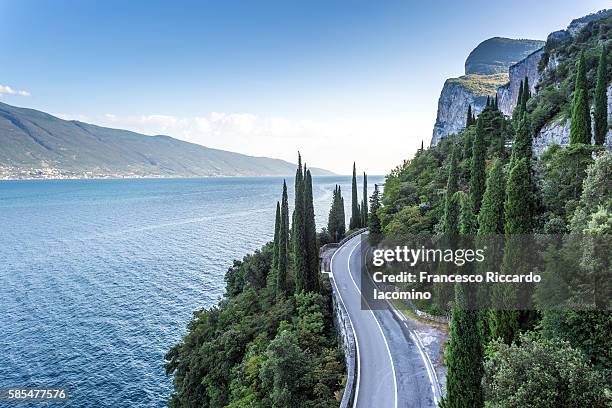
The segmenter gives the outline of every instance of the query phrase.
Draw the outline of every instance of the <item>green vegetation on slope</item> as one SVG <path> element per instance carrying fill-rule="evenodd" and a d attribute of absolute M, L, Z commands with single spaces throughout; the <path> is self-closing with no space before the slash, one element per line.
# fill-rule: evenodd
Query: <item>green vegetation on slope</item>
<path fill-rule="evenodd" d="M 405 162 L 387 176 L 381 208 L 376 211 L 381 220 L 383 234 L 388 237 L 422 233 L 451 234 L 478 231 L 478 237 L 498 233 L 507 234 L 501 273 L 516 273 L 526 267 L 521 248 L 511 234 L 540 233 L 563 233 L 588 234 L 591 244 L 575 248 L 579 256 L 572 259 L 545 259 L 545 273 L 560 274 L 560 265 L 589 275 L 610 250 L 595 237 L 612 233 L 612 155 L 601 147 L 591 145 L 590 128 L 585 125 L 569 147 L 552 146 L 538 161 L 532 152 L 533 137 L 544 112 L 569 112 L 575 86 L 589 98 L 574 98 L 584 114 L 584 100 L 591 106 L 596 86 L 601 93 L 601 79 L 595 82 L 594 77 L 610 25 L 608 20 L 591 22 L 574 40 L 546 46 L 565 58 L 559 65 L 561 72 L 550 72 L 539 93 L 530 96 L 525 85 L 513 119 L 505 119 L 493 102 L 459 134 L 449 136 L 433 148 L 418 151 L 413 159 Z M 472 314 L 465 303 L 470 299 L 469 288 L 457 285 L 451 310 L 450 335 L 445 360 L 448 364 L 447 393 L 441 407 L 493 407 L 500 408 L 527 407 L 603 407 L 612 405 L 612 338 L 612 313 L 602 311 L 498 310 Z M 440 304 L 427 309 L 433 313 L 448 312 L 448 305 Z M 550 293 L 521 293 L 527 300 Z M 495 293 L 501 298 L 514 295 L 510 287 L 503 287 L 508 293 Z M 483 359 L 474 359 L 481 349 L 485 351 Z M 556 94 L 556 98 L 548 98 L 551 88 Z M 599 113 L 599 118 L 608 117 L 608 111 Z M 565 245 L 572 249 L 573 242 L 569 240 Z M 606 282 L 601 282 L 602 290 L 608 287 Z M 575 288 L 576 295 L 580 296 L 580 288 Z M 581 53 L 586 57 L 579 63 Z"/>
<path fill-rule="evenodd" d="M 178 140 L 168 136 L 148 136 L 129 131 L 102 127 L 76 121 L 66 121 L 39 111 L 16 107 L 0 103 L 0 173 L 12 177 L 28 176 L 35 177 L 40 173 L 44 176 L 44 170 L 49 170 L 48 175 L 79 177 L 183 177 L 291 175 L 296 165 L 281 160 L 262 157 L 254 157 L 207 147 Z M 318 174 L 332 174 L 325 171 L 313 169 Z"/>
<path fill-rule="evenodd" d="M 586 80 L 587 100 L 592 102 L 594 98 L 598 67 L 601 56 L 602 48 L 606 53 L 606 61 L 610 61 L 611 55 L 610 39 L 612 39 L 612 15 L 591 22 L 574 36 L 561 40 L 556 41 L 552 40 L 547 42 L 539 66 L 539 71 L 543 74 L 537 86 L 537 92 L 528 103 L 527 108 L 531 115 L 532 122 L 535 132 L 539 131 L 545 124 L 558 115 L 570 117 L 576 81 L 576 66 L 582 52 L 584 52 L 584 69 Z M 612 78 L 612 64 L 607 63 L 605 78 Z"/>
<path fill-rule="evenodd" d="M 472 74 L 466 75 L 456 78 L 451 78 L 447 80 L 447 83 L 452 84 L 459 84 L 477 96 L 494 96 L 497 92 L 497 88 L 507 83 L 509 78 L 508 73 L 499 73 L 488 75 L 478 74 Z"/>
<path fill-rule="evenodd" d="M 319 239 L 314 231 L 314 213 L 312 198 L 312 181 L 310 170 L 300 165 L 297 171 L 296 187 L 298 191 L 293 220 L 293 228 L 290 234 L 286 183 L 283 184 L 281 203 L 276 203 L 275 240 L 234 264 L 225 275 L 226 287 L 225 298 L 216 306 L 195 312 L 183 340 L 166 354 L 166 373 L 174 376 L 174 392 L 169 402 L 169 407 L 220 407 L 285 408 L 336 407 L 341 396 L 345 372 L 343 357 L 333 325 L 329 280 L 319 280 L 318 263 Z M 300 228 L 301 234 L 293 233 Z"/>

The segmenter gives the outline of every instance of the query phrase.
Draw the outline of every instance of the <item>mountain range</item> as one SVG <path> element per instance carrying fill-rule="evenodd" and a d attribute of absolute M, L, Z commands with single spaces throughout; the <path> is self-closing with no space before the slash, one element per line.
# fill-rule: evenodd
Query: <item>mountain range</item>
<path fill-rule="evenodd" d="M 0 103 L 0 179 L 43 178 L 109 178 L 138 177 L 200 177 L 223 176 L 289 176 L 294 174 L 296 165 L 282 160 L 265 157 L 256 157 L 202 146 L 162 135 L 149 136 L 125 130 L 102 127 L 74 120 L 64 120 L 43 112 Z M 313 175 L 328 175 L 333 173 L 321 169 L 311 168 Z"/>

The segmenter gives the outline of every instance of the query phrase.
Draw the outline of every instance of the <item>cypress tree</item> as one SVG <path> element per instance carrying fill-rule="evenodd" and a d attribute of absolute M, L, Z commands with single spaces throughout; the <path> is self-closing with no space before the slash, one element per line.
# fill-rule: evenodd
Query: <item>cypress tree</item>
<path fill-rule="evenodd" d="M 598 65 L 594 101 L 594 137 L 596 145 L 604 145 L 608 128 L 607 95 L 607 86 L 608 82 L 607 75 L 607 52 L 605 46 L 603 46 Z"/>
<path fill-rule="evenodd" d="M 380 235 L 382 232 L 382 224 L 379 216 L 378 211 L 381 206 L 380 201 L 380 192 L 377 185 L 375 183 L 373 194 L 370 199 L 370 213 L 368 225 L 369 229 L 370 235 Z"/>
<path fill-rule="evenodd" d="M 466 122 L 466 127 L 468 127 L 473 124 L 472 121 L 472 110 L 471 105 L 472 104 L 468 105 L 468 108 Z"/>
<path fill-rule="evenodd" d="M 275 219 L 274 236 L 273 253 L 272 268 L 274 271 L 278 271 L 279 252 L 280 246 L 279 242 L 280 238 L 281 216 L 280 204 L 277 200 Z"/>
<path fill-rule="evenodd" d="M 459 232 L 460 207 L 461 193 L 457 191 L 458 185 L 458 176 L 457 145 L 452 147 L 448 171 L 447 182 L 444 205 L 444 210 L 441 229 L 443 234 L 443 239 L 448 243 L 449 247 L 454 248 L 456 244 L 455 240 Z M 434 284 L 434 289 L 437 306 L 444 310 L 448 310 L 448 304 L 452 299 L 452 286 L 444 284 Z M 443 263 L 438 272 L 442 275 L 455 273 L 449 265 Z"/>
<path fill-rule="evenodd" d="M 458 231 L 459 213 L 458 201 L 453 197 L 458 188 L 458 174 L 457 147 L 453 146 L 450 159 L 445 197 L 443 221 L 442 228 L 443 233 L 447 235 L 457 235 Z"/>
<path fill-rule="evenodd" d="M 513 112 L 513 119 L 519 119 L 522 117 L 522 113 L 521 108 L 522 110 L 523 94 L 524 88 L 522 79 L 519 86 L 517 100 L 515 108 Z"/>
<path fill-rule="evenodd" d="M 332 204 L 329 215 L 328 222 L 328 230 L 335 243 L 339 241 L 343 238 L 345 231 L 345 220 L 344 205 L 341 193 L 340 185 L 336 185 L 334 190 Z"/>
<path fill-rule="evenodd" d="M 306 170 L 304 193 L 305 215 L 305 227 L 306 249 L 307 261 L 308 265 L 307 270 L 308 272 L 306 282 L 305 290 L 315 292 L 319 292 L 319 258 L 316 231 L 313 197 L 312 178 L 310 170 Z"/>
<path fill-rule="evenodd" d="M 486 108 L 489 108 L 490 106 L 490 96 L 487 96 L 486 104 Z"/>
<path fill-rule="evenodd" d="M 484 194 L 481 209 L 478 215 L 478 227 L 476 240 L 478 247 L 487 246 L 490 250 L 491 256 L 486 257 L 485 261 L 477 266 L 477 271 L 482 274 L 494 270 L 499 267 L 504 249 L 502 240 L 492 236 L 504 234 L 504 212 L 505 190 L 506 185 L 503 168 L 503 163 L 501 159 L 496 158 L 489 170 Z M 489 328 L 490 325 L 489 320 L 493 320 L 496 316 L 497 311 L 488 312 L 482 309 L 481 314 L 480 328 L 483 341 L 488 341 L 490 337 Z M 489 285 L 479 287 L 478 298 L 482 300 L 484 305 L 489 298 L 491 293 Z"/>
<path fill-rule="evenodd" d="M 477 408 L 485 406 L 481 383 L 484 372 L 483 365 L 483 352 L 482 341 L 479 331 L 479 313 L 475 310 L 464 310 L 455 305 L 452 310 L 448 346 L 445 354 L 448 369 L 447 376 L 447 392 L 443 407 L 448 408 Z M 461 293 L 457 293 L 456 297 L 466 296 Z"/>
<path fill-rule="evenodd" d="M 506 235 L 504 252 L 501 270 L 501 274 L 516 274 L 527 273 L 526 269 L 530 263 L 525 258 L 524 246 L 528 244 L 528 234 L 533 231 L 536 205 L 532 175 L 529 162 L 526 158 L 519 158 L 513 165 L 508 177 L 506 189 L 506 197 L 504 205 L 504 213 L 505 221 L 504 228 Z M 533 321 L 533 313 L 527 310 L 523 312 L 516 310 L 517 302 L 525 306 L 530 301 L 531 293 L 527 286 L 505 284 L 496 288 L 494 297 L 501 305 L 490 313 L 489 326 L 492 338 L 501 338 L 505 343 L 510 344 L 515 340 L 521 327 L 528 327 Z"/>
<path fill-rule="evenodd" d="M 460 213 L 458 226 L 458 230 L 459 234 L 464 235 L 472 235 L 476 233 L 477 229 L 477 218 L 472 206 L 471 201 L 467 195 L 460 191 L 454 194 L 460 194 L 460 198 L 459 202 L 460 206 Z"/>
<path fill-rule="evenodd" d="M 423 152 L 424 150 L 424 142 L 423 139 L 421 143 L 421 147 L 420 151 Z"/>
<path fill-rule="evenodd" d="M 357 187 L 356 172 L 356 167 L 354 162 L 353 170 L 352 183 L 352 209 L 349 227 L 349 229 L 353 229 L 360 228 L 361 213 L 359 207 Z"/>
<path fill-rule="evenodd" d="M 588 100 L 588 93 L 584 52 L 581 52 L 579 60 L 577 64 L 575 86 L 572 104 L 570 130 L 570 144 L 575 144 L 579 143 L 586 144 L 590 144 L 591 140 L 591 122 L 589 105 Z"/>
<path fill-rule="evenodd" d="M 445 354 L 448 369 L 447 378 L 447 395 L 442 405 L 446 408 L 479 408 L 484 406 L 484 398 L 481 385 L 481 381 L 484 373 L 483 364 L 483 349 L 479 326 L 479 312 L 472 307 L 476 288 L 469 284 L 455 284 L 455 301 L 452 308 L 448 346 Z M 474 215 L 469 198 L 462 192 L 455 193 L 461 204 L 461 219 L 466 220 L 474 219 Z M 468 226 L 472 222 L 466 221 L 466 227 L 461 234 L 473 234 L 475 229 Z M 472 274 L 471 264 L 463 266 L 462 274 Z"/>
<path fill-rule="evenodd" d="M 341 188 L 342 187 L 338 186 L 339 198 L 339 209 L 338 214 L 339 212 L 340 229 L 342 237 L 343 237 L 346 231 L 346 223 L 345 204 L 344 199 L 342 195 Z"/>
<path fill-rule="evenodd" d="M 289 218 L 288 199 L 286 182 L 283 180 L 283 190 L 281 203 L 280 216 L 279 241 L 279 247 L 277 283 L 276 284 L 278 296 L 283 296 L 287 294 L 288 290 L 288 265 L 289 233 Z"/>
<path fill-rule="evenodd" d="M 461 155 L 465 158 L 471 158 L 472 154 L 473 142 L 473 135 L 471 131 L 467 131 L 465 132 L 464 133 L 464 146 L 463 155 Z"/>
<path fill-rule="evenodd" d="M 338 221 L 338 204 L 339 200 L 338 193 L 338 185 L 335 185 L 333 194 L 332 198 L 332 202 L 328 217 L 328 224 L 327 229 L 333 240 L 335 242 L 339 241 L 339 236 L 338 232 L 339 228 Z"/>
<path fill-rule="evenodd" d="M 530 121 L 527 115 L 524 115 L 520 120 L 512 150 L 511 159 L 511 166 L 519 160 L 519 159 L 524 158 L 529 162 L 532 158 L 533 154 L 532 151 L 533 135 Z"/>
<path fill-rule="evenodd" d="M 304 194 L 304 181 L 300 158 L 298 161 L 298 168 L 296 172 L 295 183 L 295 196 L 292 228 L 293 258 L 293 269 L 295 280 L 295 288 L 297 293 L 306 289 L 306 282 L 308 271 L 306 248 L 305 217 Z"/>
<path fill-rule="evenodd" d="M 483 131 L 478 129 L 484 127 L 482 115 L 478 117 L 477 124 L 477 130 L 472 149 L 470 180 L 470 197 L 474 211 L 478 213 L 480 210 L 481 203 L 484 192 L 486 179 L 485 168 L 486 147 L 484 138 Z"/>
<path fill-rule="evenodd" d="M 530 97 L 530 90 L 527 76 L 525 76 L 525 78 L 523 82 L 523 88 L 521 104 L 521 112 L 525 114 L 526 110 L 527 103 Z"/>
<path fill-rule="evenodd" d="M 478 215 L 478 235 L 492 235 L 504 233 L 504 206 L 505 184 L 502 161 L 496 158 L 490 169 L 486 182 L 486 188 L 483 197 L 481 209 Z"/>
<path fill-rule="evenodd" d="M 363 196 L 361 208 L 361 226 L 363 227 L 367 227 L 368 225 L 368 206 L 367 183 L 367 175 L 364 171 L 363 176 Z"/>
<path fill-rule="evenodd" d="M 520 158 L 515 163 L 509 174 L 506 190 L 506 197 L 504 205 L 505 222 L 504 229 L 506 234 L 524 234 L 529 233 L 533 230 L 535 215 L 535 198 L 533 192 L 532 177 L 529 163 L 526 158 Z"/>
<path fill-rule="evenodd" d="M 525 269 L 529 262 L 525 258 L 524 246 L 527 245 L 528 234 L 533 231 L 535 206 L 535 198 L 532 174 L 528 160 L 520 157 L 510 171 L 506 185 L 506 200 L 504 204 L 504 228 L 506 235 L 504 252 L 501 270 L 503 274 L 516 274 L 527 273 Z M 531 293 L 528 288 L 518 285 L 505 285 L 496 288 L 495 297 L 502 306 L 490 314 L 489 325 L 492 338 L 500 338 L 509 345 L 516 337 L 522 325 L 526 325 L 533 321 L 533 314 L 527 311 L 523 312 L 516 310 L 517 301 L 523 305 L 530 301 Z"/>

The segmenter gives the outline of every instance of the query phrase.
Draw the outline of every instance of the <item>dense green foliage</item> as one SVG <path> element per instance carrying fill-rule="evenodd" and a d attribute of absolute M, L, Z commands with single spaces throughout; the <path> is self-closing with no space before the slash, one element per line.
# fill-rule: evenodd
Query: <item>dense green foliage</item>
<path fill-rule="evenodd" d="M 368 226 L 368 204 L 367 181 L 367 175 L 364 171 L 363 176 L 363 188 L 362 203 L 360 208 L 361 212 L 361 224 L 360 222 L 361 227 L 365 227 Z"/>
<path fill-rule="evenodd" d="M 524 158 L 520 158 L 510 171 L 506 188 L 506 200 L 504 206 L 505 223 L 504 229 L 506 234 L 522 234 L 529 233 L 533 231 L 535 215 L 534 216 L 535 206 L 533 194 L 534 188 L 530 171 L 529 162 Z"/>
<path fill-rule="evenodd" d="M 351 215 L 349 225 L 350 230 L 356 229 L 361 227 L 361 221 L 362 217 L 358 199 L 357 181 L 356 170 L 356 166 L 354 162 L 353 166 L 352 185 L 351 195 L 352 199 L 351 204 Z"/>
<path fill-rule="evenodd" d="M 602 392 L 606 384 L 600 372 L 593 371 L 582 353 L 564 342 L 537 339 L 532 337 L 522 337 L 520 345 L 506 345 L 502 343 L 494 343 L 495 353 L 486 364 L 485 388 L 489 407 L 494 408 L 522 407 L 527 408 L 556 408 L 560 407 L 575 408 L 589 407 L 593 408 L 608 407 L 612 404 L 612 399 L 609 393 Z"/>
<path fill-rule="evenodd" d="M 304 174 L 301 162 L 301 157 L 298 157 L 298 168 L 296 171 L 295 182 L 294 207 L 291 232 L 293 260 L 293 266 L 295 290 L 299 292 L 306 289 L 307 285 L 308 265 L 306 238 L 305 202 L 304 179 Z"/>
<path fill-rule="evenodd" d="M 378 212 L 381 207 L 381 197 L 380 192 L 377 185 L 375 184 L 373 193 L 370 199 L 370 208 L 371 212 L 369 216 L 368 225 L 369 230 L 370 234 L 376 236 L 382 234 L 382 227 L 380 217 Z"/>
<path fill-rule="evenodd" d="M 329 233 L 332 242 L 339 242 L 344 236 L 346 228 L 345 223 L 344 198 L 343 200 L 340 186 L 336 184 L 333 195 L 331 207 L 328 218 L 328 223 L 327 232 Z"/>
<path fill-rule="evenodd" d="M 295 408 L 336 407 L 342 391 L 344 372 L 343 358 L 333 326 L 329 282 L 319 282 L 319 267 L 317 234 L 315 230 L 311 172 L 299 161 L 296 180 L 296 201 L 293 217 L 292 238 L 290 243 L 287 187 L 284 181 L 281 202 L 276 208 L 274 241 L 240 261 L 236 261 L 225 275 L 226 289 L 225 297 L 217 306 L 196 312 L 183 339 L 166 354 L 166 373 L 174 375 L 174 392 L 169 402 L 170 407 L 212 407 Z"/>
<path fill-rule="evenodd" d="M 480 313 L 469 304 L 474 300 L 476 288 L 472 285 L 456 284 L 455 289 L 455 302 L 452 309 L 448 346 L 446 350 L 446 363 L 448 368 L 447 379 L 447 394 L 441 406 L 445 408 L 478 408 L 483 406 L 484 402 L 483 392 L 481 386 L 481 381 L 483 374 L 483 354 L 482 339 L 479 327 Z M 458 192 L 454 194 L 459 197 L 461 211 L 460 234 L 469 235 L 475 232 L 474 214 L 471 202 L 462 192 Z M 465 265 L 461 273 L 468 274 L 472 272 L 470 265 Z"/>
<path fill-rule="evenodd" d="M 468 127 L 474 125 L 476 122 L 475 115 L 473 114 L 471 105 L 468 105 L 468 109 L 466 117 L 466 127 Z"/>
<path fill-rule="evenodd" d="M 572 145 L 565 147 L 551 145 L 539 160 L 532 152 L 533 139 L 542 126 L 559 114 L 569 118 L 573 99 L 576 116 L 593 99 L 595 112 L 602 107 L 601 96 L 610 75 L 610 64 L 600 62 L 605 57 L 609 61 L 608 38 L 612 38 L 612 17 L 590 22 L 577 36 L 545 45 L 545 59 L 555 56 L 555 66 L 547 68 L 532 95 L 527 77 L 522 81 L 518 101 L 512 118 L 505 118 L 496 108 L 496 100 L 492 98 L 473 124 L 470 120 L 471 112 L 466 112 L 466 128 L 457 135 L 450 135 L 428 150 L 421 150 L 387 176 L 379 215 L 384 235 L 390 238 L 424 232 L 438 234 L 477 231 L 478 239 L 494 234 L 507 234 L 500 273 L 520 273 L 529 264 L 516 234 L 543 233 L 581 233 L 594 235 L 612 233 L 612 155 L 590 144 L 590 129 L 588 139 L 577 130 L 588 118 L 572 120 L 573 129 Z M 612 367 L 612 314 L 603 311 L 495 310 L 470 315 L 461 305 L 461 299 L 470 298 L 462 287 L 455 289 L 455 300 L 451 309 L 450 337 L 444 360 L 448 363 L 447 396 L 440 406 L 479 406 L 479 364 L 485 363 L 485 406 L 501 408 L 553 406 L 602 406 L 602 400 L 609 404 Z M 568 270 L 596 271 L 608 250 L 594 239 L 585 239 L 577 249 L 579 255 L 574 259 L 545 259 L 545 273 L 558 273 L 560 266 Z M 492 288 L 494 298 L 502 305 L 517 299 L 530 303 L 534 294 L 511 285 Z M 486 351 L 484 358 L 473 360 L 479 345 Z M 607 113 L 596 116 L 607 120 L 599 128 L 608 130 Z M 600 292 L 609 288 L 607 281 L 602 281 Z"/>
<path fill-rule="evenodd" d="M 576 66 L 582 52 L 584 51 L 584 64 L 588 92 L 587 99 L 592 101 L 596 78 L 596 72 L 601 53 L 601 46 L 606 44 L 607 61 L 610 61 L 610 44 L 612 37 L 612 15 L 591 22 L 575 35 L 561 40 L 553 40 L 546 43 L 543 55 L 539 64 L 539 70 L 543 73 L 537 85 L 537 92 L 531 99 L 527 107 L 528 111 L 531 115 L 532 122 L 535 132 L 539 131 L 546 123 L 558 117 L 569 118 L 572 111 L 573 92 L 576 84 Z M 612 77 L 612 63 L 606 65 L 607 78 Z M 549 68 L 554 65 L 554 69 Z"/>
<path fill-rule="evenodd" d="M 281 211 L 280 202 L 277 202 L 275 217 L 274 237 L 273 242 L 273 253 L 272 270 L 272 274 L 278 271 L 279 261 L 280 237 L 281 221 Z"/>
<path fill-rule="evenodd" d="M 477 120 L 477 126 L 476 137 L 473 142 L 471 162 L 469 188 L 471 201 L 475 211 L 479 211 L 480 208 L 485 187 L 486 178 L 485 169 L 486 148 L 485 133 L 485 121 L 481 113 Z"/>
<path fill-rule="evenodd" d="M 480 212 L 478 214 L 478 235 L 484 235 L 504 234 L 504 219 L 505 181 L 503 169 L 503 162 L 499 159 L 495 159 L 489 170 L 489 173 L 487 178 L 485 191 Z"/>
<path fill-rule="evenodd" d="M 289 237 L 289 216 L 287 186 L 285 181 L 283 181 L 283 187 L 281 205 L 281 222 L 279 230 L 278 267 L 275 291 L 278 296 L 283 296 L 290 290 L 289 283 L 288 273 L 289 263 L 289 250 L 290 246 Z"/>
<path fill-rule="evenodd" d="M 578 61 L 571 115 L 570 136 L 570 144 L 579 144 L 577 143 L 588 144 L 591 142 L 591 123 L 586 75 L 585 59 L 584 52 L 582 52 Z"/>
<path fill-rule="evenodd" d="M 306 260 L 307 265 L 304 290 L 317 292 L 319 289 L 319 281 L 318 277 L 319 271 L 319 246 L 317 242 L 317 238 L 313 199 L 312 178 L 310 170 L 306 170 L 304 185 L 304 205 L 305 239 L 302 244 L 306 249 Z"/>
<path fill-rule="evenodd" d="M 607 73 L 607 54 L 605 46 L 604 46 L 601 53 L 597 70 L 597 75 L 594 99 L 594 139 L 596 145 L 603 145 L 605 141 L 606 135 L 608 130 L 607 93 L 608 78 Z"/>
<path fill-rule="evenodd" d="M 455 195 L 458 187 L 458 174 L 457 147 L 455 147 L 451 153 L 450 164 L 448 171 L 448 178 L 445 195 L 444 212 L 442 223 L 442 232 L 451 235 L 457 235 L 459 231 L 459 219 L 460 203 Z"/>

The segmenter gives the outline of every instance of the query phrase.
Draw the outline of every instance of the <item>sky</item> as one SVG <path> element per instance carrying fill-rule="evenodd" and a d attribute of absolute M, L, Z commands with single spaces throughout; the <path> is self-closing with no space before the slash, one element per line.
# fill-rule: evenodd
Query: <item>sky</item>
<path fill-rule="evenodd" d="M 415 153 L 423 140 L 428 146 L 434 124 L 439 94 L 445 79 L 462 75 L 466 56 L 480 42 L 491 37 L 545 39 L 550 32 L 565 28 L 573 19 L 611 6 L 608 1 L 573 0 L 492 2 L 488 1 L 213 1 L 58 1 L 0 0 L 0 102 L 42 110 L 60 117 L 150 134 L 164 134 L 203 145 L 252 155 L 281 158 L 295 163 L 298 149 L 310 166 L 325 168 L 341 174 L 351 173 L 353 163 L 371 174 L 385 174 Z"/>

